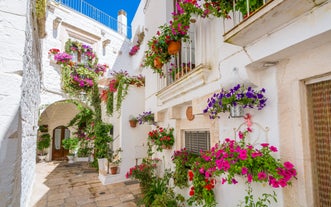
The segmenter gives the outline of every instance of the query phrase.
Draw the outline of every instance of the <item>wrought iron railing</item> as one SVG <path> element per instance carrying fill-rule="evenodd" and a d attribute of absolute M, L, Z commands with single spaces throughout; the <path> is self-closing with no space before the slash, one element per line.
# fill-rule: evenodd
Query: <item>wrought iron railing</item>
<path fill-rule="evenodd" d="M 119 33 L 128 37 L 129 38 L 131 38 L 131 28 L 127 25 L 125 25 L 117 21 L 117 19 L 111 16 L 90 4 L 83 0 L 53 0 L 56 2 L 62 5 L 72 9 L 95 20 L 104 25 Z"/>
<path fill-rule="evenodd" d="M 159 79 L 158 88 L 160 90 L 165 87 L 172 84 L 181 79 L 190 72 L 195 69 L 195 36 L 193 32 L 190 32 L 190 38 L 184 42 L 181 43 L 181 49 L 178 54 L 174 57 L 172 57 L 171 61 L 167 64 L 163 66 L 162 70 L 165 75 L 163 78 Z"/>
<path fill-rule="evenodd" d="M 224 24 L 224 30 L 225 34 L 227 32 L 239 24 L 244 20 L 245 20 L 253 14 L 259 9 L 266 4 L 274 0 L 254 0 L 254 5 L 251 4 L 252 0 L 248 0 L 244 1 L 233 0 L 233 9 L 231 13 L 230 11 L 229 17 L 230 17 L 228 22 L 233 22 L 229 24 Z"/>

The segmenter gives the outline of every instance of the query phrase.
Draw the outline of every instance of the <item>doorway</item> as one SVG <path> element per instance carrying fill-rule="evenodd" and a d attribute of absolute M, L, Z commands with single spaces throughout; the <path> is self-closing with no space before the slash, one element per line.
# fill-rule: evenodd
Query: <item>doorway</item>
<path fill-rule="evenodd" d="M 62 140 L 70 137 L 70 131 L 67 127 L 63 126 L 58 126 L 53 130 L 53 134 L 52 153 L 52 160 L 65 160 L 69 152 L 69 150 L 64 149 L 62 145 Z"/>
<path fill-rule="evenodd" d="M 330 80 L 309 84 L 307 87 L 307 91 L 309 115 L 309 128 L 310 130 L 309 137 L 311 156 L 312 169 L 314 192 L 314 206 L 331 206 L 331 181 L 330 177 L 331 173 L 331 80 Z"/>

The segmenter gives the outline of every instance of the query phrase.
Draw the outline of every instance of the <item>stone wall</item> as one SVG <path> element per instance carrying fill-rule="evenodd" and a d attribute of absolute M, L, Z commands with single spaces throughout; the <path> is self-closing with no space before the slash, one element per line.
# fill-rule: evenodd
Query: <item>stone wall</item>
<path fill-rule="evenodd" d="M 35 165 L 36 133 L 37 107 L 39 103 L 39 66 L 37 63 L 39 56 L 37 46 L 39 41 L 36 32 L 33 27 L 32 15 L 32 8 L 34 8 L 34 1 L 18 0 L 5 0 L 0 2 L 0 43 L 6 50 L 0 50 L 0 79 L 2 87 L 0 89 L 0 173 L 0 206 L 27 206 L 28 198 L 30 197 L 34 176 Z"/>

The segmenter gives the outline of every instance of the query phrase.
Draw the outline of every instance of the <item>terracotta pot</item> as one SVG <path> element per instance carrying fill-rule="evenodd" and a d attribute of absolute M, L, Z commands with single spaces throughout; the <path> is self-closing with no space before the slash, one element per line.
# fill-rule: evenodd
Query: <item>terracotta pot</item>
<path fill-rule="evenodd" d="M 156 57 L 154 60 L 154 67 L 158 69 L 162 68 L 163 64 L 160 57 Z"/>
<path fill-rule="evenodd" d="M 162 148 L 165 149 L 171 149 L 171 146 L 162 145 Z"/>
<path fill-rule="evenodd" d="M 130 126 L 133 128 L 135 128 L 137 124 L 137 120 L 129 120 Z"/>
<path fill-rule="evenodd" d="M 181 42 L 179 41 L 170 41 L 168 44 L 168 52 L 170 55 L 174 55 L 178 53 L 180 49 L 181 45 Z"/>
<path fill-rule="evenodd" d="M 111 172 L 111 174 L 117 174 L 118 168 L 117 166 L 114 166 L 110 168 Z"/>

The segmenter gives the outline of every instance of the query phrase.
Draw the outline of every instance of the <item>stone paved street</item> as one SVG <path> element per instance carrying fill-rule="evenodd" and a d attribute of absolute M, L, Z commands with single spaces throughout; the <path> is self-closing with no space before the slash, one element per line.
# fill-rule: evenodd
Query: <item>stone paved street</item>
<path fill-rule="evenodd" d="M 134 207 L 137 199 L 141 192 L 138 183 L 130 181 L 108 185 L 102 185 L 98 178 L 98 174 L 95 168 L 89 167 L 87 163 L 81 162 L 70 164 L 64 161 L 65 162 L 51 162 L 37 163 L 36 170 L 36 180 L 33 187 L 33 191 L 29 207 L 49 207 L 53 206 L 60 207 L 73 207 L 77 206 L 88 207 L 101 207 L 105 206 L 110 207 Z"/>

